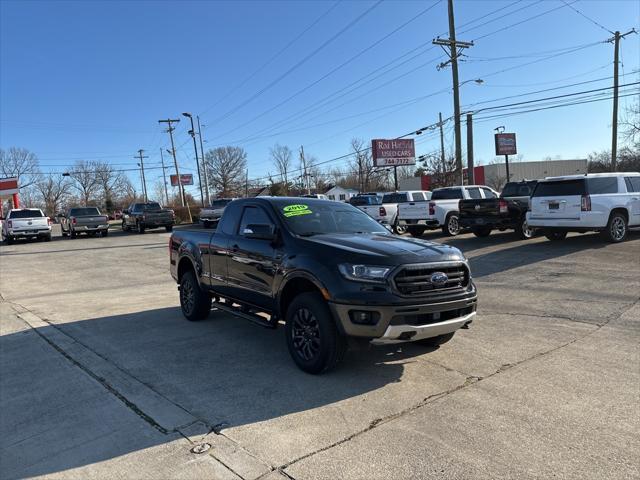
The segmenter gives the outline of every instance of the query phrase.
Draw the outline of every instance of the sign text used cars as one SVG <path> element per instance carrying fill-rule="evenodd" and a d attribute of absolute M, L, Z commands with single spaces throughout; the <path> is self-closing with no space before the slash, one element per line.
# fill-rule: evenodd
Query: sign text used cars
<path fill-rule="evenodd" d="M 374 165 L 378 167 L 415 165 L 415 145 L 413 139 L 374 139 L 372 142 L 372 153 Z"/>

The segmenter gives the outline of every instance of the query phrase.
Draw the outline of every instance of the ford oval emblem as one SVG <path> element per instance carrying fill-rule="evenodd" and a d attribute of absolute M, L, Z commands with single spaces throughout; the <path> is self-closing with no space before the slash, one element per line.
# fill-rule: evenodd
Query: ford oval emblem
<path fill-rule="evenodd" d="M 442 286 L 446 284 L 449 279 L 446 273 L 442 272 L 435 272 L 431 274 L 430 279 L 431 283 L 435 286 Z"/>

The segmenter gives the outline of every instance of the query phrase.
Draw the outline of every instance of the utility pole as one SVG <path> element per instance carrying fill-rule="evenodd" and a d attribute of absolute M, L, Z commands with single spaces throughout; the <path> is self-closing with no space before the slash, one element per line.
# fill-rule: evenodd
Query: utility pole
<path fill-rule="evenodd" d="M 248 167 L 245 171 L 245 198 L 248 198 L 249 196 L 249 190 L 248 171 Z"/>
<path fill-rule="evenodd" d="M 443 186 L 448 186 L 444 185 L 446 176 L 446 163 L 444 143 L 444 134 L 443 127 L 442 114 L 443 113 L 439 112 L 439 122 L 440 140 L 441 152 L 442 174 L 442 178 Z"/>
<path fill-rule="evenodd" d="M 141 173 L 141 178 L 143 190 L 143 194 L 144 200 L 146 203 L 148 201 L 148 197 L 147 192 L 145 176 L 144 171 L 144 158 L 150 158 L 147 156 L 143 156 L 144 149 L 140 149 L 139 151 L 138 149 L 138 156 L 134 157 L 135 158 L 140 160 L 139 167 L 140 165 Z"/>
<path fill-rule="evenodd" d="M 304 187 L 306 190 L 306 192 L 309 196 L 310 192 L 310 184 L 309 179 L 310 173 L 308 173 L 306 159 L 304 153 L 304 148 L 302 145 L 300 148 L 300 161 L 302 165 L 303 169 Z"/>
<path fill-rule="evenodd" d="M 463 184 L 461 132 L 460 104 L 459 91 L 458 64 L 458 59 L 463 49 L 473 46 L 473 42 L 456 41 L 454 14 L 453 0 L 448 0 L 449 39 L 443 39 L 437 38 L 431 43 L 441 46 L 449 56 L 449 60 L 440 64 L 437 68 L 441 69 L 451 63 L 452 69 L 452 73 L 454 104 L 455 153 L 456 165 L 456 170 L 459 175 L 460 184 Z M 448 47 L 448 50 L 444 47 Z"/>
<path fill-rule="evenodd" d="M 165 198 L 166 202 L 165 205 L 169 206 L 168 188 L 167 184 L 165 167 L 163 158 L 163 154 L 162 147 L 160 149 L 161 162 L 163 177 L 165 194 Z"/>
<path fill-rule="evenodd" d="M 186 199 L 183 186 L 180 175 L 176 155 L 174 142 L 172 134 L 176 127 L 172 127 L 172 123 L 177 123 L 181 121 L 178 119 L 167 119 L 165 120 L 159 120 L 158 123 L 167 123 L 168 127 L 167 132 L 169 133 L 171 142 L 171 151 L 174 161 L 175 169 L 180 193 L 182 206 L 186 205 L 187 209 L 189 223 L 192 223 L 192 218 L 189 205 Z"/>
<path fill-rule="evenodd" d="M 614 173 L 617 168 L 617 141 L 618 119 L 618 107 L 619 85 L 619 44 L 620 40 L 633 33 L 637 32 L 633 29 L 622 35 L 619 31 L 614 32 L 614 36 L 606 41 L 614 44 L 614 75 L 613 100 L 612 138 L 611 161 L 611 169 Z"/>
<path fill-rule="evenodd" d="M 474 185 L 474 163 L 473 140 L 473 121 L 471 113 L 467 113 L 466 117 L 467 139 L 467 185 Z"/>
<path fill-rule="evenodd" d="M 193 119 L 192 115 L 189 113 L 183 113 L 182 115 L 190 119 L 191 125 L 191 130 L 187 133 L 192 137 L 194 149 L 197 168 L 199 186 L 201 199 L 201 205 L 204 209 L 205 204 L 204 201 L 204 196 L 202 186 L 201 172 L 200 167 L 200 163 L 198 157 L 198 153 L 195 136 L 195 131 Z"/>
<path fill-rule="evenodd" d="M 203 142 L 201 128 L 200 120 L 197 114 L 198 134 L 199 138 L 201 155 L 203 167 L 203 171 L 205 182 L 205 193 L 207 202 L 207 206 L 211 204 L 211 200 L 209 190 L 209 185 L 207 169 L 206 164 L 205 157 L 203 149 Z"/>

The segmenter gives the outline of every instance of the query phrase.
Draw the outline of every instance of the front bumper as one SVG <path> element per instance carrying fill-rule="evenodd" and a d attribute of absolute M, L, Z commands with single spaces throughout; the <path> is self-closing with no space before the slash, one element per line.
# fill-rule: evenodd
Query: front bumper
<path fill-rule="evenodd" d="M 455 331 L 473 320 L 477 306 L 477 296 L 474 291 L 472 295 L 452 301 L 440 301 L 436 303 L 427 303 L 389 306 L 344 304 L 329 302 L 329 306 L 343 333 L 348 336 L 369 338 L 375 343 L 395 343 L 428 338 Z M 378 321 L 373 325 L 365 325 L 353 323 L 350 313 L 355 311 L 362 312 L 371 312 L 378 315 Z"/>
<path fill-rule="evenodd" d="M 440 226 L 438 220 L 434 219 L 399 219 L 398 224 L 402 226 L 415 226 L 436 227 Z"/>

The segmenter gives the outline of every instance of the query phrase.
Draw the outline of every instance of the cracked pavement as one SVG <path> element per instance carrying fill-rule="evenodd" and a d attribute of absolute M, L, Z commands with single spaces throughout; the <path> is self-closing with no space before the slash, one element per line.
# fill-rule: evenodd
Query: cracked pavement
<path fill-rule="evenodd" d="M 627 242 L 615 245 L 603 243 L 597 235 L 570 235 L 565 242 L 519 241 L 508 231 L 480 239 L 467 234 L 449 240 L 428 231 L 424 237 L 459 246 L 469 258 L 479 290 L 479 310 L 475 324 L 435 351 L 411 344 L 350 352 L 339 370 L 317 378 L 298 371 L 289 358 L 281 329 L 269 331 L 217 311 L 201 323 L 186 322 L 179 313 L 177 289 L 168 273 L 167 233 L 113 234 L 107 237 L 0 246 L 0 478 L 48 477 L 57 478 L 375 479 L 398 478 L 640 478 L 640 233 L 634 231 Z M 199 455 L 190 450 L 203 443 L 211 447 Z"/>

